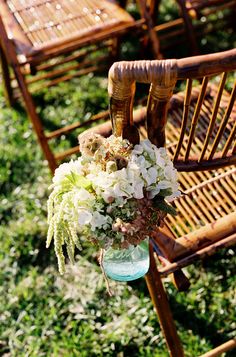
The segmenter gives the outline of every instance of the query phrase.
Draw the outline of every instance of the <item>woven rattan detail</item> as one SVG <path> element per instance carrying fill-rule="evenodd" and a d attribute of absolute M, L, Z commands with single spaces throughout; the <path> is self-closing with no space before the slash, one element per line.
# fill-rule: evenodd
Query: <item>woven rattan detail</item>
<path fill-rule="evenodd" d="M 209 83 L 207 89 L 206 95 L 200 112 L 198 123 L 196 129 L 196 135 L 190 150 L 190 157 L 200 157 L 200 154 L 209 124 L 212 110 L 217 93 L 217 87 L 215 84 Z M 184 93 L 181 92 L 173 96 L 172 101 L 172 110 L 170 107 L 169 115 L 169 119 L 167 123 L 167 143 L 171 154 L 173 157 L 179 138 L 179 128 L 181 124 L 182 116 L 183 112 L 182 105 L 175 105 L 178 104 L 183 104 L 184 97 Z M 223 91 L 220 103 L 220 107 L 217 115 L 217 119 L 213 128 L 210 140 L 205 153 L 205 158 L 208 156 L 215 138 L 223 119 L 229 102 L 230 96 L 227 91 Z M 217 148 L 216 154 L 221 151 L 229 136 L 232 131 L 236 121 L 236 105 L 234 105 L 229 119 L 223 133 L 220 143 Z M 192 95 L 193 99 L 189 109 L 189 117 L 192 118 L 195 110 L 196 102 L 200 92 L 200 87 L 193 87 Z M 190 129 L 190 120 L 187 125 L 180 152 L 180 157 L 184 156 Z"/>
<path fill-rule="evenodd" d="M 176 81 L 177 73 L 176 64 L 176 60 L 154 61 L 149 61 L 145 60 L 143 61 L 121 62 L 116 64 L 110 68 L 109 75 L 108 91 L 115 99 L 122 100 L 126 98 L 131 96 L 130 86 L 134 81 L 145 83 L 152 83 L 152 93 L 154 97 L 159 96 L 158 88 L 160 87 L 164 93 L 160 95 L 169 97 L 169 92 L 172 92 L 172 88 Z"/>
<path fill-rule="evenodd" d="M 134 21 L 130 15 L 116 4 L 103 0 L 51 0 L 47 1 L 43 0 L 27 0 L 23 1 L 19 0 L 8 0 L 7 3 L 10 9 L 25 35 L 34 47 L 45 45 L 49 45 L 57 40 L 62 40 L 76 36 L 81 38 L 94 33 L 127 23 L 131 23 Z"/>
<path fill-rule="evenodd" d="M 208 223 L 212 223 L 216 220 L 236 210 L 236 168 L 232 166 L 225 168 L 221 168 L 213 171 L 179 172 L 179 180 L 182 192 L 186 193 L 172 203 L 176 208 L 178 213 L 176 217 L 167 216 L 166 222 L 173 232 L 178 236 L 182 236 Z M 182 115 L 182 108 L 181 104 L 185 95 L 181 92 L 173 96 L 172 104 L 169 112 L 166 130 L 166 135 L 167 147 L 170 154 L 173 155 L 177 144 L 180 132 L 180 126 Z M 210 112 L 216 95 L 217 87 L 213 84 L 209 84 L 207 92 L 199 118 L 197 135 L 191 149 L 191 154 L 199 157 L 203 144 L 210 118 Z M 225 91 L 221 99 L 221 110 L 219 111 L 216 125 L 212 134 L 212 142 L 222 119 L 230 98 L 229 94 Z M 224 132 L 222 143 L 226 141 L 231 132 L 236 119 L 236 105 L 235 103 L 230 119 Z M 193 92 L 194 100 L 191 101 L 190 110 L 190 115 L 192 117 L 196 103 L 196 99 L 200 91 L 200 87 L 194 87 Z M 189 132 L 189 128 L 186 129 L 186 137 Z"/>

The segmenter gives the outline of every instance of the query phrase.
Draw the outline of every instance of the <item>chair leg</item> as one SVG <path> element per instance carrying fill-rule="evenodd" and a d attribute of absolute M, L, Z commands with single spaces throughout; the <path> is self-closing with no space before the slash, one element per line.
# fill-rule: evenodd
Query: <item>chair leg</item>
<path fill-rule="evenodd" d="M 150 267 L 149 271 L 146 275 L 145 279 L 149 290 L 150 295 L 156 310 L 162 330 L 164 334 L 169 352 L 171 357 L 183 357 L 184 354 L 181 342 L 177 333 L 176 327 L 173 319 L 168 300 L 164 287 L 162 283 L 160 275 L 157 269 L 155 260 L 154 259 L 152 247 L 150 245 Z"/>
<path fill-rule="evenodd" d="M 13 94 L 13 90 L 11 86 L 11 82 L 9 68 L 7 60 L 4 52 L 0 44 L 0 62 L 3 80 L 5 97 L 6 97 L 8 104 L 8 105 L 13 106 L 15 102 Z"/>
<path fill-rule="evenodd" d="M 188 11 L 185 5 L 186 0 L 177 0 L 177 4 L 178 3 L 181 10 L 182 16 L 184 21 L 186 32 L 187 37 L 190 43 L 192 55 L 198 55 L 199 53 L 199 49 L 197 43 L 193 25 L 188 13 Z"/>
<path fill-rule="evenodd" d="M 152 49 L 153 57 L 156 59 L 162 59 L 163 57 L 160 50 L 160 43 L 159 38 L 155 30 L 154 31 L 153 17 L 152 19 L 153 14 L 150 13 L 150 9 L 147 9 L 147 5 L 145 1 L 141 0 L 138 0 L 137 2 L 139 6 L 142 17 L 146 20 L 147 30 L 148 39 L 150 43 Z"/>
<path fill-rule="evenodd" d="M 27 85 L 24 77 L 18 65 L 16 65 L 13 69 L 21 92 L 24 100 L 27 112 L 37 136 L 38 141 L 48 162 L 49 168 L 53 174 L 57 166 L 56 160 L 49 146 L 48 141 L 45 135 L 41 121 L 36 111 L 35 105 L 34 104 L 33 99 L 27 87 Z"/>

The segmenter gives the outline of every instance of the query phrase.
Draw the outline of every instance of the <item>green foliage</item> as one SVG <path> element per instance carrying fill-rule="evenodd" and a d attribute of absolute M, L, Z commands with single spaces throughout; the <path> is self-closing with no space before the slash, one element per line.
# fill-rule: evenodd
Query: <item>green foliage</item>
<path fill-rule="evenodd" d="M 162 199 L 161 200 L 158 196 L 158 199 L 155 199 L 154 202 L 154 207 L 155 207 L 164 212 L 167 214 L 169 214 L 173 216 L 175 216 L 177 213 L 174 207 L 173 207 L 164 200 L 164 198 Z"/>
<path fill-rule="evenodd" d="M 143 279 L 128 284 L 110 283 L 115 296 L 108 298 L 94 249 L 84 244 L 83 256 L 77 257 L 75 266 L 68 266 L 68 273 L 61 278 L 57 271 L 57 265 L 53 250 L 45 250 L 47 226 L 46 219 L 46 201 L 49 194 L 47 188 L 51 182 L 49 171 L 26 115 L 21 105 L 15 110 L 7 108 L 1 91 L 0 96 L 0 237 L 1 244 L 0 255 L 0 355 L 16 357 L 71 357 L 116 356 L 167 357 L 168 355 L 156 316 Z M 180 336 L 184 344 L 187 357 L 197 356 L 233 336 L 236 328 L 235 305 L 235 277 L 233 271 L 236 262 L 234 249 L 229 250 L 189 268 L 187 273 L 192 284 L 188 293 L 178 293 L 168 279 L 165 282 Z M 35 97 L 41 115 L 49 130 L 88 117 L 108 107 L 106 75 L 102 77 L 89 75 L 52 88 L 43 90 Z M 201 45 L 203 51 L 234 47 L 235 39 L 229 31 L 208 35 Z M 163 18 L 176 17 L 176 10 L 168 0 L 161 9 Z M 67 145 L 63 136 L 61 141 L 55 141 L 56 146 L 63 147 Z M 123 56 L 127 56 L 131 46 L 127 43 L 123 49 Z M 235 356 L 234 352 L 227 352 L 226 357 Z M 76 136 L 68 138 L 76 143 Z"/>

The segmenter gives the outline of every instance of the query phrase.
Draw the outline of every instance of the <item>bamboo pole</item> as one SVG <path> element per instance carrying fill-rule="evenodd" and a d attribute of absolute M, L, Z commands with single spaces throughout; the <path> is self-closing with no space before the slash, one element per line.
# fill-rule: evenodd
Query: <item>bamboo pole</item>
<path fill-rule="evenodd" d="M 161 277 L 164 277 L 179 270 L 179 269 L 189 265 L 193 263 L 195 260 L 204 258 L 210 256 L 214 254 L 219 250 L 230 246 L 235 244 L 236 242 L 236 233 L 234 234 L 229 236 L 211 245 L 201 249 L 198 251 L 186 257 L 181 259 L 176 262 L 170 263 L 167 260 L 168 264 L 164 267 L 159 269 L 159 274 L 160 272 Z"/>
<path fill-rule="evenodd" d="M 172 262 L 179 258 L 186 256 L 191 253 L 193 253 L 200 249 L 205 247 L 235 233 L 236 231 L 236 211 L 221 218 L 214 222 L 207 224 L 203 227 L 175 240 L 171 236 L 166 234 L 160 230 L 159 232 L 153 232 L 152 237 L 154 239 L 165 256 Z"/>
<path fill-rule="evenodd" d="M 222 355 L 222 353 L 226 352 L 232 349 L 236 348 L 236 339 L 232 339 L 228 341 L 219 346 L 204 354 L 198 357 L 216 357 Z"/>

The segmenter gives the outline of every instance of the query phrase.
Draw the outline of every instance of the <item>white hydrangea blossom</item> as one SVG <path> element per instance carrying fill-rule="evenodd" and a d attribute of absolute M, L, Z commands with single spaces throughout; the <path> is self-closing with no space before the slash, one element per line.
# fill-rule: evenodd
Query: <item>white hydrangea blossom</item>
<path fill-rule="evenodd" d="M 58 185 L 62 183 L 62 182 L 66 176 L 66 175 L 70 175 L 72 171 L 73 172 L 79 174 L 82 172 L 83 168 L 82 162 L 82 158 L 81 157 L 74 161 L 72 160 L 68 163 L 64 163 L 59 166 L 55 171 L 55 173 L 53 179 L 53 183 Z"/>

